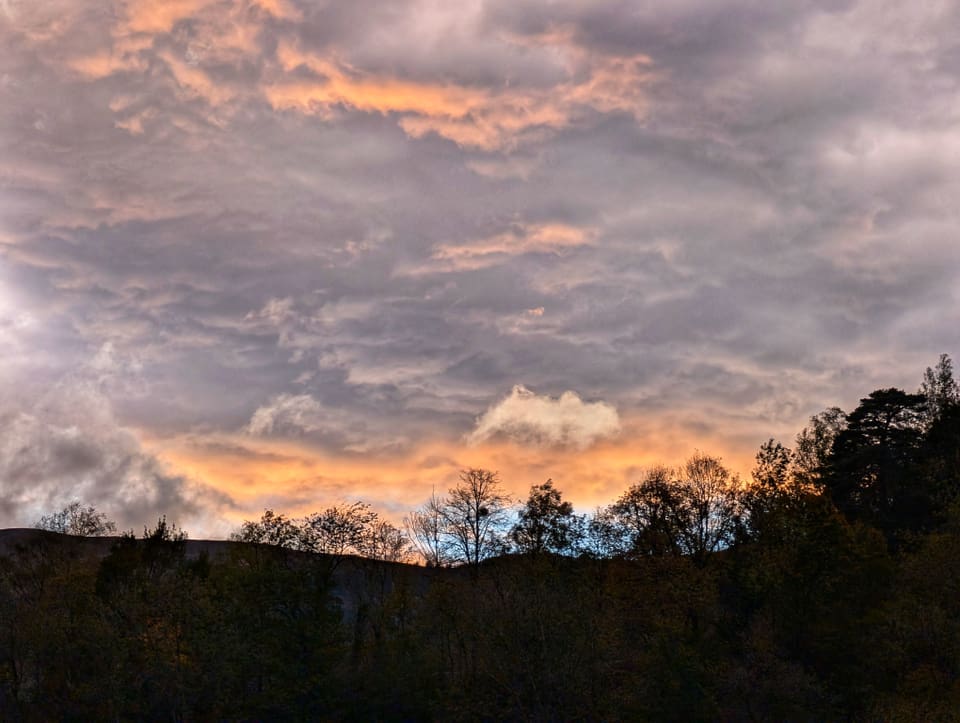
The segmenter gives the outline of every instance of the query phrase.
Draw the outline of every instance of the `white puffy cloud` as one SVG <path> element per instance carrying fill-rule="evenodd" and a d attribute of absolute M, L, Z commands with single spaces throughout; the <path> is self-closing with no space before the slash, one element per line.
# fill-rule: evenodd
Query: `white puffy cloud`
<path fill-rule="evenodd" d="M 537 394 L 521 385 L 516 385 L 506 398 L 491 406 L 477 421 L 476 427 L 467 437 L 469 443 L 479 443 L 494 437 L 503 436 L 521 444 L 541 446 L 569 446 L 583 449 L 603 438 L 615 436 L 620 430 L 620 422 L 617 410 L 610 404 L 603 402 L 584 402 L 578 394 L 572 391 L 566 391 L 558 398 Z"/>

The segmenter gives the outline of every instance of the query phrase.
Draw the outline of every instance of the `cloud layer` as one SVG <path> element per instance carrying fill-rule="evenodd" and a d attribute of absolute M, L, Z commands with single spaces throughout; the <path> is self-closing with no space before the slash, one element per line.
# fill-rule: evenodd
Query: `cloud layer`
<path fill-rule="evenodd" d="M 133 0 L 7 0 L 0 4 L 0 334 L 0 418 L 14 447 L 6 448 L 1 524 L 27 524 L 40 507 L 84 493 L 132 523 L 163 506 L 239 518 L 267 500 L 279 508 L 359 494 L 399 506 L 401 488 L 414 500 L 456 476 L 456 463 L 499 465 L 518 491 L 557 473 L 549 463 L 576 449 L 609 479 L 569 483 L 569 494 L 585 501 L 622 483 L 638 460 L 697 447 L 720 453 L 743 472 L 758 444 L 772 434 L 789 440 L 809 415 L 835 403 L 847 407 L 876 387 L 917 387 L 922 370 L 942 352 L 960 353 L 958 58 L 957 3 L 710 1 L 659 3 L 498 0 L 477 1 Z M 67 380 L 81 378 L 104 411 L 87 419 Z M 41 398 L 63 412 L 38 414 Z M 503 393 L 521 382 L 537 394 Z M 225 497 L 195 496 L 194 483 Z"/>

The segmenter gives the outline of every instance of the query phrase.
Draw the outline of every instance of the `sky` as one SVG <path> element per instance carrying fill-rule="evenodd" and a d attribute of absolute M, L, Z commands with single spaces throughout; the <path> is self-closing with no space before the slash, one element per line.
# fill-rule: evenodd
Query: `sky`
<path fill-rule="evenodd" d="M 653 463 L 679 464 L 696 450 L 719 456 L 730 469 L 748 477 L 753 453 L 770 436 L 790 442 L 811 415 L 834 404 L 850 410 L 874 388 L 918 388 L 924 368 L 960 348 L 960 2 L 864 0 L 860 2 L 485 0 L 0 0 L 0 470 L 0 526 L 23 526 L 75 499 L 97 506 L 125 527 L 140 527 L 164 513 L 196 536 L 222 536 L 268 507 L 296 515 L 358 498 L 396 521 L 471 466 L 494 469 L 515 497 L 549 478 L 582 510 L 611 501 Z"/>

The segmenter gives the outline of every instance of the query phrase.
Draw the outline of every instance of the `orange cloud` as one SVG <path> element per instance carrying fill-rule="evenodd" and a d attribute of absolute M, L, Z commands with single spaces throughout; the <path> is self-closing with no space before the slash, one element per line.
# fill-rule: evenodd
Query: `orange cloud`
<path fill-rule="evenodd" d="M 456 261 L 501 256 L 513 256 L 537 252 L 553 252 L 592 244 L 596 237 L 596 230 L 589 228 L 583 228 L 560 223 L 548 223 L 544 224 L 516 224 L 509 231 L 462 245 L 439 245 L 432 255 L 433 259 Z"/>
<path fill-rule="evenodd" d="M 596 229 L 559 223 L 521 223 L 514 223 L 507 231 L 487 237 L 460 244 L 442 244 L 435 247 L 429 260 L 418 265 L 398 268 L 398 274 L 415 275 L 426 273 L 469 271 L 498 265 L 514 257 L 530 253 L 548 253 L 561 254 L 572 249 L 596 243 L 597 235 Z M 534 309 L 533 316 L 542 316 L 542 310 L 538 315 Z"/>
<path fill-rule="evenodd" d="M 126 5 L 126 12 L 110 30 L 109 47 L 67 60 L 70 68 L 91 79 L 103 78 L 123 71 L 144 71 L 149 66 L 142 52 L 152 46 L 157 35 L 169 33 L 183 20 L 192 20 L 191 40 L 177 49 L 166 49 L 158 54 L 166 63 L 179 87 L 193 97 L 201 97 L 214 107 L 222 105 L 238 95 L 238 90 L 213 81 L 204 70 L 204 63 L 212 62 L 237 64 L 260 54 L 258 39 L 262 24 L 260 18 L 247 10 L 255 4 L 222 3 L 211 0 L 168 0 L 164 2 L 132 2 Z M 267 3 L 266 11 L 283 12 L 284 2 Z M 129 127 L 132 121 L 124 120 L 118 126 Z"/>
<path fill-rule="evenodd" d="M 137 71 L 146 70 L 147 64 L 137 53 L 143 46 L 134 42 L 132 43 L 125 43 L 120 47 L 115 47 L 111 50 L 102 50 L 90 55 L 73 58 L 66 62 L 69 67 L 84 76 L 91 79 L 97 79 L 109 76 L 115 73 L 133 70 Z"/>
<path fill-rule="evenodd" d="M 275 17 L 281 19 L 294 20 L 302 18 L 301 12 L 288 0 L 254 0 L 252 6 L 258 6 Z"/>
<path fill-rule="evenodd" d="M 127 4 L 126 28 L 129 32 L 153 34 L 170 32 L 177 22 L 194 17 L 207 7 L 213 4 L 214 0 L 165 0 L 161 2 L 156 2 L 149 0 L 142 0 L 138 2 L 131 2 Z"/>
<path fill-rule="evenodd" d="M 352 66 L 341 52 L 312 53 L 302 49 L 281 31 L 274 55 L 265 55 L 260 40 L 266 16 L 296 21 L 300 12 L 287 0 L 228 2 L 220 0 L 131 0 L 104 38 L 108 45 L 67 60 L 68 67 L 93 80 L 127 70 L 143 71 L 149 66 L 141 51 L 152 46 L 160 52 L 180 88 L 217 109 L 240 96 L 262 96 L 273 108 L 328 118 L 337 107 L 395 116 L 398 124 L 408 136 L 418 139 L 433 133 L 465 147 L 490 151 L 511 149 L 574 124 L 590 113 L 624 112 L 640 120 L 646 113 L 646 88 L 654 78 L 650 59 L 642 54 L 616 57 L 594 55 L 577 46 L 568 34 L 556 33 L 533 39 L 500 38 L 511 45 L 539 45 L 566 71 L 567 79 L 550 87 L 525 87 L 508 83 L 480 86 L 447 79 L 409 78 Z M 214 64 L 253 64 L 263 68 L 263 78 L 250 87 L 225 86 L 222 80 L 214 82 L 204 69 Z M 136 121 L 123 120 L 123 126 L 138 132 Z M 71 32 L 70 23 L 62 24 L 61 35 Z M 158 43 L 157 36 L 170 36 Z"/>
<path fill-rule="evenodd" d="M 498 470 L 507 490 L 518 500 L 525 496 L 530 486 L 552 478 L 574 504 L 583 511 L 612 502 L 648 467 L 661 463 L 678 465 L 697 449 L 721 456 L 726 467 L 748 477 L 756 447 L 719 436 L 694 435 L 676 419 L 623 419 L 623 433 L 615 439 L 601 440 L 588 449 L 526 446 L 505 441 L 488 440 L 471 446 L 452 440 L 425 440 L 408 453 L 383 456 L 339 456 L 309 447 L 306 443 L 246 436 L 186 437 L 147 445 L 175 470 L 230 494 L 239 504 L 234 523 L 259 515 L 266 506 L 298 515 L 344 500 L 364 500 L 398 522 L 405 512 L 420 506 L 433 490 L 443 493 L 454 483 L 461 468 L 478 467 Z"/>
<path fill-rule="evenodd" d="M 319 107 L 341 104 L 365 111 L 382 113 L 399 112 L 411 112 L 429 116 L 460 117 L 487 102 L 486 91 L 455 86 L 415 82 L 364 74 L 332 58 L 323 58 L 299 52 L 287 43 L 281 43 L 277 50 L 277 58 L 283 71 L 288 72 L 303 66 L 321 77 L 314 81 L 290 81 L 285 78 L 263 90 L 273 107 L 313 112 Z"/>
<path fill-rule="evenodd" d="M 195 19 L 208 13 L 216 16 L 219 21 L 227 17 L 231 22 L 244 24 L 243 18 L 251 18 L 250 22 L 257 22 L 257 16 L 248 12 L 252 9 L 258 9 L 278 18 L 287 19 L 297 19 L 301 16 L 298 10 L 287 0 L 229 0 L 225 2 L 221 0 L 133 0 L 126 3 L 126 16 L 123 28 L 126 32 L 152 34 L 168 33 L 173 30 L 177 23 L 186 20 Z"/>
<path fill-rule="evenodd" d="M 224 104 L 236 97 L 236 92 L 231 88 L 215 82 L 199 67 L 192 66 L 180 58 L 170 53 L 164 53 L 160 56 L 165 60 L 180 88 L 188 94 L 202 97 L 212 106 L 216 107 Z"/>
<path fill-rule="evenodd" d="M 285 75 L 301 67 L 319 76 L 314 80 L 281 76 L 263 87 L 264 95 L 274 108 L 324 115 L 336 104 L 363 111 L 402 115 L 398 123 L 408 135 L 418 138 L 433 132 L 463 146 L 491 150 L 510 148 L 526 137 L 570 125 L 585 109 L 602 112 L 624 111 L 641 118 L 645 111 L 644 88 L 652 79 L 649 58 L 642 55 L 594 60 L 582 55 L 581 61 L 587 72 L 572 73 L 571 80 L 551 88 L 539 89 L 503 87 L 495 89 L 407 80 L 371 74 L 351 67 L 334 57 L 322 57 L 302 52 L 288 43 L 280 43 L 276 57 Z"/>

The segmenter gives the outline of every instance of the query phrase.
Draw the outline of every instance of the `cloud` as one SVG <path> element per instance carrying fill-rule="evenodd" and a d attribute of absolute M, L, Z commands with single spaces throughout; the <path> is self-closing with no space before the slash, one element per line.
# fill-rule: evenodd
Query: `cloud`
<path fill-rule="evenodd" d="M 325 429 L 329 425 L 329 420 L 321 405 L 309 395 L 290 395 L 284 394 L 276 397 L 269 404 L 259 407 L 253 414 L 246 429 L 250 435 L 299 434 L 314 432 Z"/>
<path fill-rule="evenodd" d="M 512 225 L 509 230 L 490 237 L 460 245 L 442 244 L 433 251 L 432 258 L 439 263 L 437 267 L 447 270 L 477 269 L 503 262 L 511 257 L 532 253 L 561 253 L 567 250 L 592 244 L 595 240 L 597 230 L 589 228 L 581 228 L 561 223 L 519 224 Z"/>
<path fill-rule="evenodd" d="M 398 266 L 395 272 L 397 276 L 414 276 L 426 274 L 438 274 L 472 272 L 495 267 L 501 268 L 514 263 L 518 257 L 551 255 L 557 257 L 565 256 L 579 249 L 594 245 L 597 241 L 597 229 L 586 226 L 577 226 L 559 221 L 535 223 L 515 221 L 507 225 L 507 229 L 498 233 L 458 243 L 441 243 L 434 246 L 428 258 L 416 264 Z"/>
<path fill-rule="evenodd" d="M 538 395 L 521 385 L 515 385 L 508 397 L 493 405 L 477 420 L 475 429 L 467 436 L 468 443 L 475 444 L 497 437 L 503 436 L 523 445 L 571 447 L 585 449 L 601 439 L 616 436 L 620 430 L 619 416 L 615 407 L 604 402 L 584 402 L 574 391 L 566 391 L 558 398 Z"/>
<path fill-rule="evenodd" d="M 144 449 L 134 434 L 117 423 L 105 397 L 89 384 L 77 379 L 65 379 L 32 406 L 32 410 L 8 413 L 0 417 L 0 508 L 4 524 L 28 526 L 43 514 L 58 510 L 75 499 L 94 505 L 125 528 L 150 524 L 163 514 L 189 529 L 190 523 L 197 523 L 207 530 L 215 529 L 234 504 L 228 495 L 170 469 L 158 457 Z"/>
<path fill-rule="evenodd" d="M 255 410 L 245 428 L 247 434 L 260 437 L 309 438 L 322 445 L 330 446 L 343 453 L 365 454 L 370 453 L 384 454 L 405 449 L 410 444 L 407 437 L 392 430 L 388 432 L 354 410 L 339 410 L 325 407 L 319 401 L 308 394 L 282 394 Z"/>
<path fill-rule="evenodd" d="M 441 46 L 437 55 L 457 52 L 456 42 L 475 43 L 483 31 L 479 4 L 465 14 L 472 20 L 431 7 L 408 6 L 402 18 L 409 41 L 399 47 L 388 46 L 397 57 L 384 57 L 374 24 L 378 12 L 359 19 L 336 7 L 314 7 L 309 19 L 292 3 L 275 1 L 222 3 L 211 0 L 172 0 L 163 4 L 133 0 L 116 8 L 98 30 L 98 40 L 73 43 L 66 65 L 89 82 L 126 75 L 159 82 L 184 105 L 199 101 L 208 107 L 195 109 L 208 123 L 225 126 L 249 104 L 265 100 L 276 111 L 292 111 L 334 122 L 344 110 L 388 116 L 412 139 L 435 135 L 467 148 L 511 151 L 571 127 L 592 123 L 591 116 L 619 113 L 641 120 L 647 112 L 647 90 L 657 79 L 649 57 L 641 53 L 591 53 L 563 32 L 527 36 L 511 33 L 487 35 L 455 73 L 439 59 L 431 63 L 414 60 L 423 54 L 417 39 Z M 57 43 L 82 31 L 89 20 L 83 13 L 71 13 L 40 37 L 30 37 L 40 45 Z M 311 28 L 317 20 L 331 27 L 357 25 L 357 29 L 322 44 L 311 43 L 310 33 L 296 30 L 298 21 Z M 142 116 L 117 118 L 117 127 L 142 134 Z"/>
<path fill-rule="evenodd" d="M 542 43 L 549 51 L 563 57 L 564 80 L 547 88 L 508 83 L 496 88 L 425 79 L 409 79 L 351 66 L 335 55 L 319 55 L 304 51 L 288 43 L 281 43 L 277 50 L 280 73 L 264 85 L 264 95 L 274 108 L 328 116 L 338 104 L 366 112 L 399 115 L 398 123 L 409 136 L 419 139 L 433 132 L 464 147 L 488 150 L 513 149 L 524 142 L 572 125 L 590 111 L 598 113 L 627 113 L 640 120 L 646 112 L 645 88 L 654 81 L 650 58 L 641 54 L 620 57 L 592 56 L 558 36 Z"/>

